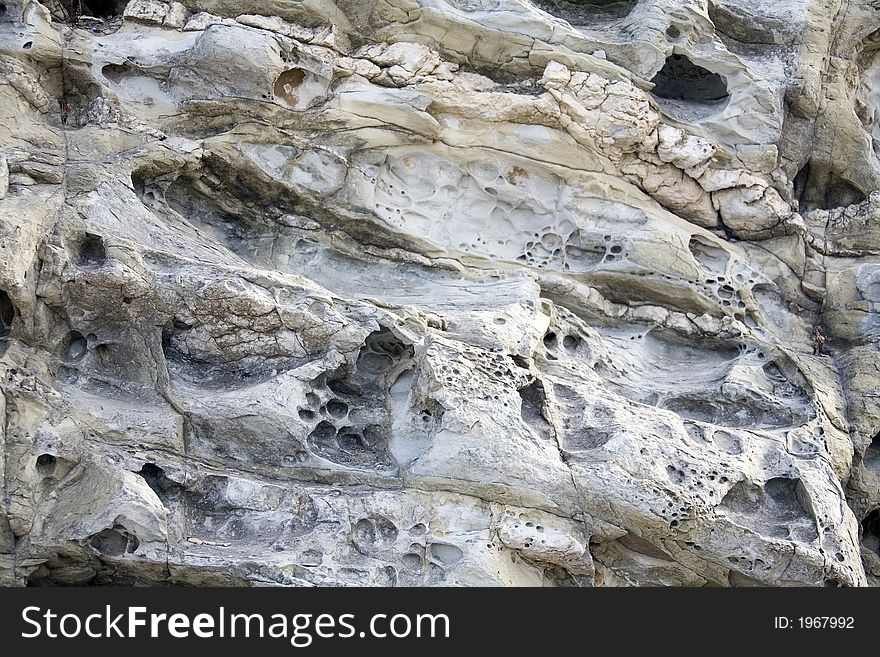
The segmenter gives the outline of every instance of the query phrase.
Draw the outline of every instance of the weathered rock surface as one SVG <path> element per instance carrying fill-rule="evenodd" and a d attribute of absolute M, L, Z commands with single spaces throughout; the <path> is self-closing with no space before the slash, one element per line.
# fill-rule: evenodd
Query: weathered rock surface
<path fill-rule="evenodd" d="M 478 0 L 68 1 L 5 0 L 0 6 L 0 496 L 0 584 L 138 583 L 331 585 L 879 585 L 880 565 L 880 9 L 867 0 Z"/>

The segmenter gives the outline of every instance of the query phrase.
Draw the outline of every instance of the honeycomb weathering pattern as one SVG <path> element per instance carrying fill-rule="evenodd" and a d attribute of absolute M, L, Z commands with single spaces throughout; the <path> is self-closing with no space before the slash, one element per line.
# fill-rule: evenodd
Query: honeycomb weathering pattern
<path fill-rule="evenodd" d="M 880 303 L 879 14 L 868 0 L 828 3 L 807 0 L 484 0 L 87 2 L 8 0 L 0 5 L 0 446 L 0 584 L 653 586 L 880 585 L 880 351 Z"/>

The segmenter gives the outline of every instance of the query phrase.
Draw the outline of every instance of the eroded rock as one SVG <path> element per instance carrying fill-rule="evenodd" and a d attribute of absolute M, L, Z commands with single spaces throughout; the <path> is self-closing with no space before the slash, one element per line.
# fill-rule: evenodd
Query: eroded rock
<path fill-rule="evenodd" d="M 880 584 L 880 410 L 876 397 L 880 316 L 880 240 L 877 236 L 877 19 L 867 2 L 852 2 L 845 16 L 813 3 L 669 0 L 619 2 L 420 0 L 284 3 L 210 2 L 65 3 L 5 2 L 0 25 L 0 320 L 3 500 L 0 509 L 0 584 L 632 585 L 764 585 L 859 586 Z"/>

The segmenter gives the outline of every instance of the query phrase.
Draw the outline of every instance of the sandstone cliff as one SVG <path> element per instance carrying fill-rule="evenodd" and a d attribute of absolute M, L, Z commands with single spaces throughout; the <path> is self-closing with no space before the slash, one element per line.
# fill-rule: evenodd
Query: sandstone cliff
<path fill-rule="evenodd" d="M 4 0 L 0 13 L 0 584 L 543 585 L 879 585 L 880 581 L 880 43 L 880 7 L 868 0 L 231 0 L 44 0 Z"/>

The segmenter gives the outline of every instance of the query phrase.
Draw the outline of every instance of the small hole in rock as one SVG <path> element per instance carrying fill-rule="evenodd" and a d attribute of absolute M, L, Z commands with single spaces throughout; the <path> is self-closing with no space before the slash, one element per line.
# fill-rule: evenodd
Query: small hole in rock
<path fill-rule="evenodd" d="M 127 552 L 132 553 L 137 549 L 139 542 L 137 538 L 128 534 L 122 527 L 117 525 L 112 529 L 107 529 L 90 537 L 89 544 L 97 551 L 102 554 L 109 556 L 121 556 Z"/>
<path fill-rule="evenodd" d="M 94 234 L 86 233 L 80 242 L 78 252 L 80 263 L 86 265 L 99 265 L 105 262 L 107 256 L 103 238 Z"/>
<path fill-rule="evenodd" d="M 70 361 L 77 361 L 83 358 L 87 352 L 88 348 L 86 339 L 82 334 L 77 331 L 71 331 L 66 337 L 64 341 L 64 347 L 63 352 L 65 360 Z"/>
<path fill-rule="evenodd" d="M 126 63 L 121 64 L 106 64 L 101 70 L 103 76 L 115 84 L 121 83 L 131 72 L 131 66 Z"/>
<path fill-rule="evenodd" d="M 685 55 L 675 54 L 669 57 L 661 69 L 651 81 L 655 85 L 651 93 L 663 111 L 674 117 L 687 120 L 698 120 L 719 112 L 726 106 L 730 98 L 727 88 L 726 80 L 720 75 L 693 63 Z"/>
<path fill-rule="evenodd" d="M 0 289 L 0 338 L 9 334 L 14 320 L 17 315 L 17 311 L 8 294 L 4 291 Z"/>
<path fill-rule="evenodd" d="M 868 461 L 876 461 L 880 462 L 880 432 L 874 436 L 874 437 L 866 449 L 864 455 L 864 461 L 867 465 Z"/>
<path fill-rule="evenodd" d="M 348 406 L 344 401 L 334 399 L 329 401 L 326 406 L 327 412 L 333 417 L 339 419 L 345 417 L 348 412 Z"/>
<path fill-rule="evenodd" d="M 793 181 L 793 192 L 799 203 L 801 211 L 818 208 L 823 209 L 833 209 L 861 203 L 866 200 L 866 196 L 856 185 L 831 171 L 825 166 L 821 166 L 808 161 L 800 170 Z"/>
<path fill-rule="evenodd" d="M 575 350 L 579 346 L 580 342 L 580 338 L 572 335 L 566 335 L 563 340 L 563 345 L 565 349 L 571 350 Z"/>
<path fill-rule="evenodd" d="M 862 545 L 869 550 L 872 551 L 880 556 L 880 509 L 875 509 L 866 516 L 862 522 Z"/>
<path fill-rule="evenodd" d="M 655 85 L 652 93 L 660 98 L 701 103 L 719 102 L 728 99 L 728 94 L 726 82 L 721 76 L 693 63 L 689 58 L 680 54 L 674 54 L 669 57 L 662 68 L 652 80 Z"/>
<path fill-rule="evenodd" d="M 295 107 L 298 101 L 298 97 L 296 91 L 301 85 L 305 78 L 305 72 L 301 69 L 295 68 L 283 72 L 277 79 L 274 85 L 274 92 L 275 98 L 290 107 Z"/>
<path fill-rule="evenodd" d="M 166 475 L 163 469 L 155 464 L 150 462 L 146 462 L 138 473 L 142 477 L 157 496 L 164 501 L 167 496 L 167 491 L 172 488 L 174 484 Z"/>
<path fill-rule="evenodd" d="M 38 456 L 36 462 L 36 467 L 39 474 L 43 477 L 51 475 L 55 468 L 57 460 L 55 456 L 51 454 L 45 453 Z"/>

